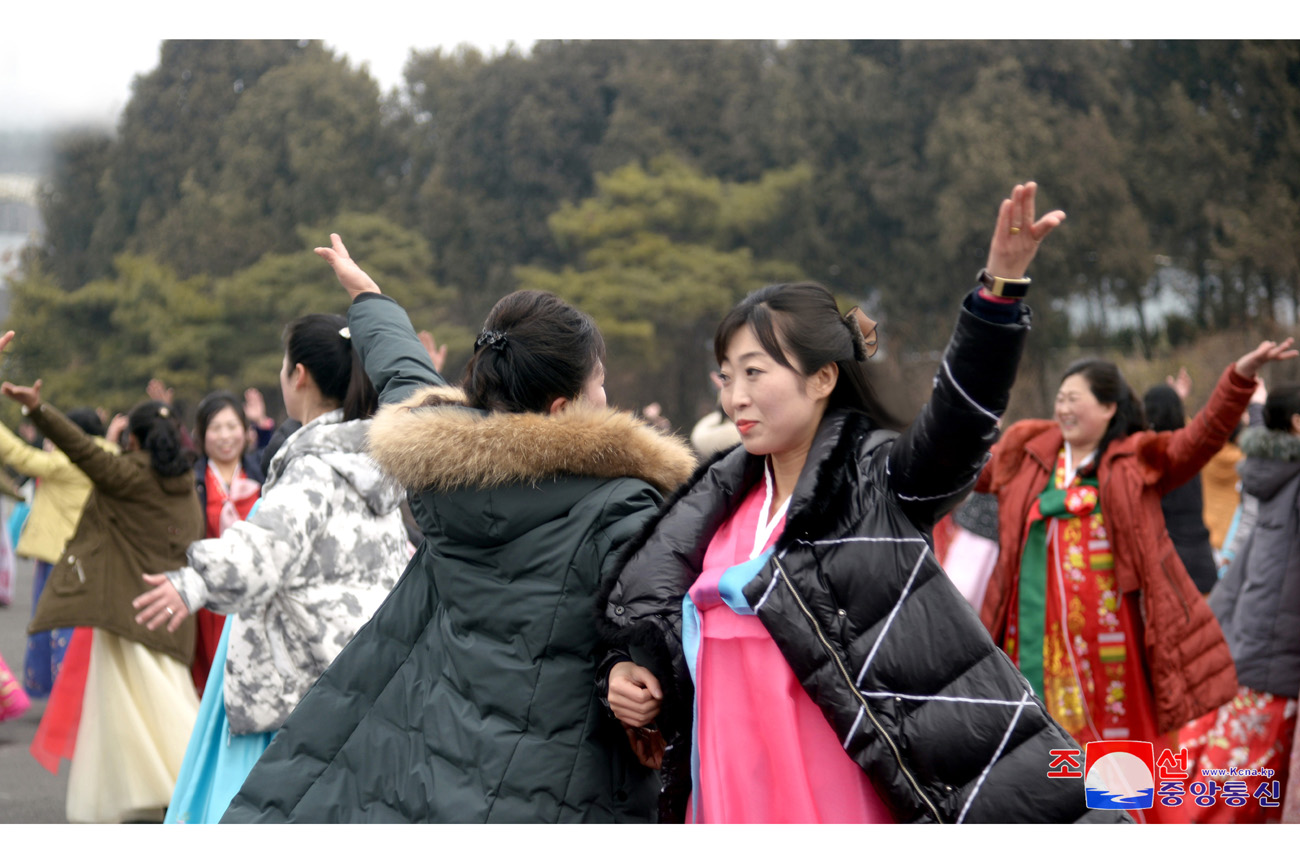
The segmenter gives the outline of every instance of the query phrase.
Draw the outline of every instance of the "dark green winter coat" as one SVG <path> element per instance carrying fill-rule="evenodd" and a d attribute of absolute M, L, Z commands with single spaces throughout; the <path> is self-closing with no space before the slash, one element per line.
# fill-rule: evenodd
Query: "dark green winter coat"
<path fill-rule="evenodd" d="M 461 392 L 441 386 L 402 309 L 381 295 L 363 295 L 349 313 L 351 336 L 386 404 L 372 423 L 370 452 L 383 469 L 406 487 L 425 538 L 398 586 L 302 701 L 251 774 L 223 820 L 335 822 L 375 821 L 526 822 L 653 820 L 658 776 L 637 763 L 621 727 L 605 710 L 594 687 L 599 641 L 593 601 L 598 583 L 624 542 L 634 536 L 694 466 L 687 447 L 620 412 L 575 407 L 555 415 L 490 413 L 464 408 Z"/>

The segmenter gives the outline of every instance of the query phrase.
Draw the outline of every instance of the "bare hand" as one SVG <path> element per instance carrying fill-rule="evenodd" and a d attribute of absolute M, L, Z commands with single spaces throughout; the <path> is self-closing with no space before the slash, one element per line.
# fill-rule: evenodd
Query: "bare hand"
<path fill-rule="evenodd" d="M 638 728 L 623 724 L 630 745 L 639 762 L 644 766 L 654 769 L 660 769 L 666 745 L 661 732 L 656 729 Z"/>
<path fill-rule="evenodd" d="M 1011 279 L 1023 277 L 1042 240 L 1067 217 L 1062 210 L 1055 210 L 1034 221 L 1037 184 L 1033 181 L 1013 187 L 1011 197 L 1001 202 L 996 227 L 991 241 L 986 267 L 991 275 Z"/>
<path fill-rule="evenodd" d="M 150 380 L 146 387 L 146 393 L 151 399 L 165 404 L 170 407 L 173 402 L 174 392 L 172 388 L 167 388 L 161 379 L 155 378 Z"/>
<path fill-rule="evenodd" d="M 252 425 L 261 428 L 267 418 L 264 398 L 259 389 L 249 388 L 244 391 L 244 409 L 246 420 Z"/>
<path fill-rule="evenodd" d="M 351 258 L 339 235 L 333 232 L 330 236 L 332 247 L 318 247 L 313 250 L 330 264 L 340 282 L 351 298 L 355 300 L 359 295 L 368 292 L 381 293 L 377 285 Z"/>
<path fill-rule="evenodd" d="M 436 372 L 442 374 L 448 351 L 446 343 L 438 346 L 430 331 L 425 330 L 418 333 L 417 337 L 428 354 Z"/>
<path fill-rule="evenodd" d="M 658 680 L 651 671 L 632 662 L 626 661 L 615 664 L 609 674 L 608 702 L 615 717 L 629 727 L 640 728 L 651 723 L 657 715 L 662 704 L 663 692 Z"/>
<path fill-rule="evenodd" d="M 156 587 L 135 598 L 132 603 L 134 608 L 141 611 L 135 618 L 135 623 L 144 625 L 150 632 L 166 623 L 168 632 L 175 632 L 190 614 L 179 593 L 165 574 L 143 574 L 144 581 Z"/>
<path fill-rule="evenodd" d="M 8 382 L 4 382 L 0 387 L 0 392 L 24 406 L 30 411 L 40 405 L 40 391 L 43 381 L 38 379 L 31 387 L 16 386 Z"/>
<path fill-rule="evenodd" d="M 0 352 L 3 352 L 15 336 L 15 332 L 11 330 L 0 336 Z"/>
<path fill-rule="evenodd" d="M 107 426 L 105 436 L 106 440 L 115 444 L 120 444 L 122 433 L 126 428 L 129 420 L 127 415 L 119 413 L 113 417 Z"/>
<path fill-rule="evenodd" d="M 1300 351 L 1293 349 L 1294 338 L 1288 338 L 1280 343 L 1272 341 L 1264 341 L 1254 350 L 1244 355 L 1236 362 L 1235 369 L 1242 376 L 1246 378 L 1254 378 L 1259 369 L 1268 363 L 1281 360 L 1287 360 L 1300 356 Z"/>
<path fill-rule="evenodd" d="M 1186 402 L 1191 393 L 1192 381 L 1190 375 L 1185 367 L 1180 367 L 1177 377 L 1171 376 L 1166 376 L 1166 384 L 1173 389 L 1181 400 Z"/>

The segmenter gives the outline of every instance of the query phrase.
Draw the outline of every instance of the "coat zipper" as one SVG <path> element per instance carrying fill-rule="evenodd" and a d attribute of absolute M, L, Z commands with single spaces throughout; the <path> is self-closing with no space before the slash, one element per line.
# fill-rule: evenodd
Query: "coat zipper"
<path fill-rule="evenodd" d="M 796 601 L 812 625 L 818 638 L 834 661 L 850 690 L 860 703 L 867 717 L 878 732 L 889 745 L 900 768 L 918 796 L 930 810 L 938 824 L 943 822 L 938 810 L 923 791 L 904 763 L 898 748 L 871 711 L 867 702 L 858 689 L 839 656 L 825 635 L 815 617 L 805 604 L 782 565 L 779 557 L 774 557 L 773 561 Z"/>

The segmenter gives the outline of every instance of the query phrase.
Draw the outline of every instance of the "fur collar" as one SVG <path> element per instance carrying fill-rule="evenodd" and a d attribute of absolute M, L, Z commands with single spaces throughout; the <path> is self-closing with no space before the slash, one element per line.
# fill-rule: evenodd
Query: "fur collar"
<path fill-rule="evenodd" d="M 408 489 L 490 488 L 518 484 L 533 484 L 565 475 L 604 478 L 636 477 L 668 494 L 689 477 L 696 463 L 692 452 L 679 438 L 657 432 L 625 412 L 576 406 L 558 414 L 483 412 L 466 408 L 463 390 L 436 386 L 422 389 L 402 403 L 383 406 L 372 421 L 369 452 L 384 471 Z"/>
<path fill-rule="evenodd" d="M 1241 433 L 1238 442 L 1243 454 L 1247 456 L 1282 462 L 1300 462 L 1300 436 L 1264 427 L 1251 427 Z"/>

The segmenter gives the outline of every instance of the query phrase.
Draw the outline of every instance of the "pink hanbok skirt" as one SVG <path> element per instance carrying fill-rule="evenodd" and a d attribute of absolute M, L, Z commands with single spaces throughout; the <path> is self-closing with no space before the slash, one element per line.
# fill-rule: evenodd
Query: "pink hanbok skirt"
<path fill-rule="evenodd" d="M 736 603 L 735 578 L 753 573 L 759 563 L 749 557 L 763 503 L 763 485 L 758 485 L 713 538 L 706 554 L 703 571 L 689 594 L 699 616 L 699 648 L 695 659 L 698 774 L 692 797 L 693 820 L 702 823 L 893 823 L 889 812 L 856 762 L 844 751 L 832 727 L 803 688 L 757 615 L 734 611 L 724 596 Z M 725 574 L 735 566 L 730 588 Z M 779 536 L 779 525 L 770 537 Z"/>

